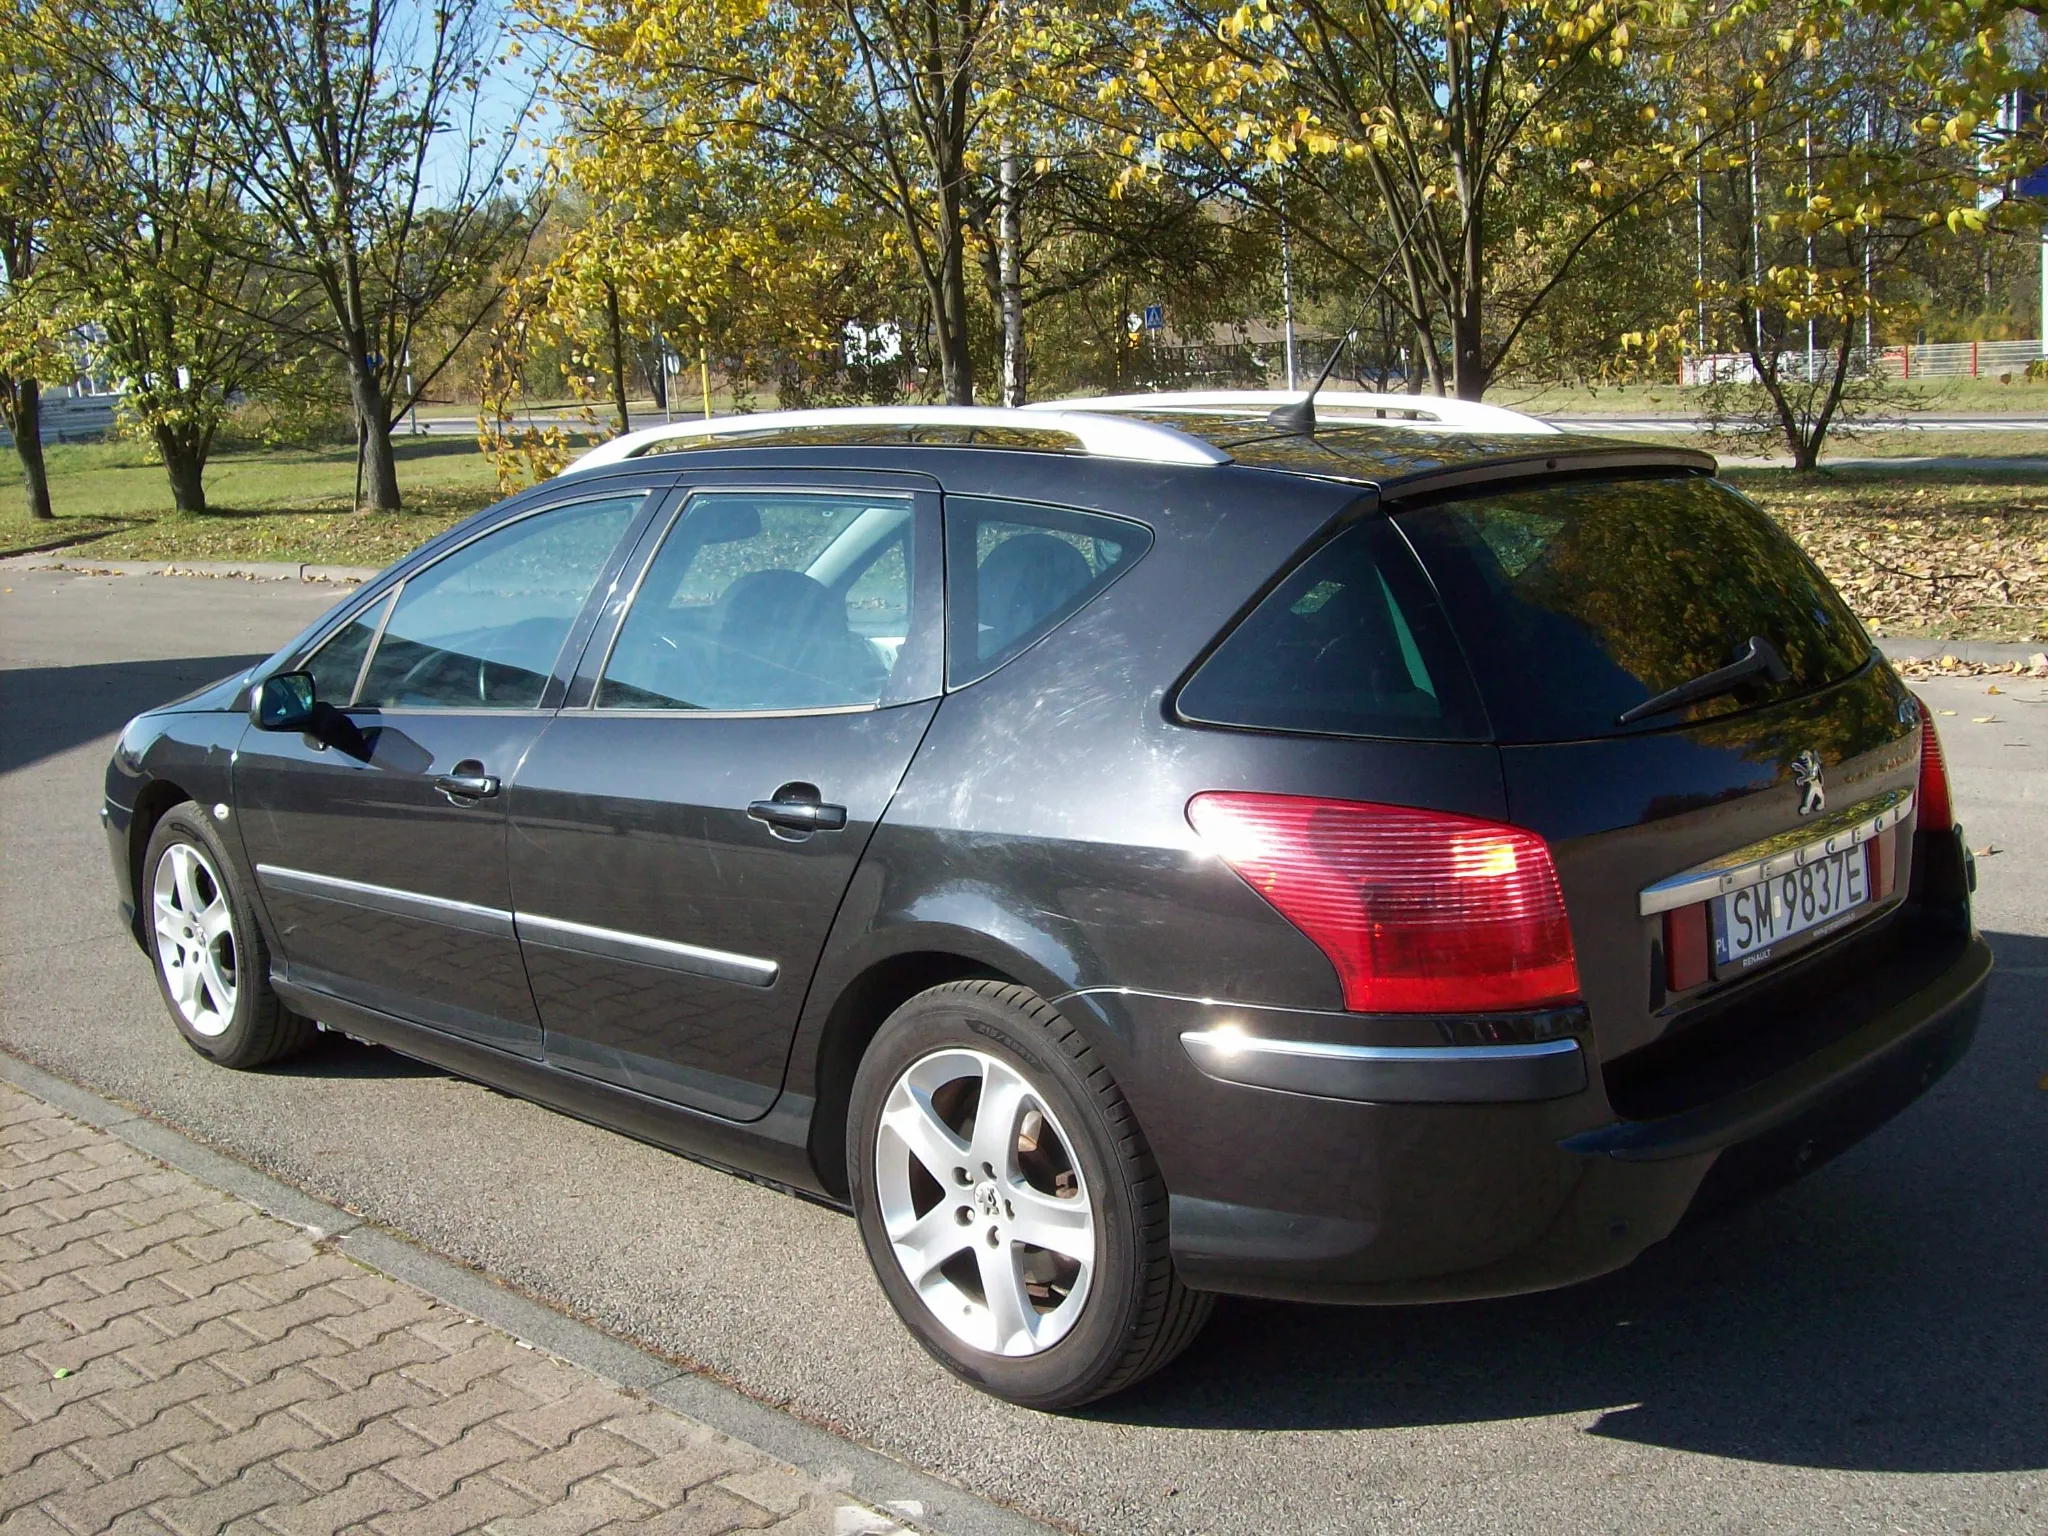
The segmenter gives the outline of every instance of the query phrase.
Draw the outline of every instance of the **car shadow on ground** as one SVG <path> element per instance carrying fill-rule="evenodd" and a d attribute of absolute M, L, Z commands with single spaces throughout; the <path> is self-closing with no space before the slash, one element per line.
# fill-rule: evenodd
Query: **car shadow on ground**
<path fill-rule="evenodd" d="M 0 773 L 12 772 L 120 730 L 135 715 L 246 669 L 265 658 L 261 655 L 226 655 L 71 666 L 0 669 L 0 755 Z"/>
<path fill-rule="evenodd" d="M 263 1070 L 274 1076 L 329 1080 L 366 1080 L 447 1077 L 454 1076 L 440 1067 L 404 1055 L 380 1045 L 360 1041 L 337 1032 L 323 1031 L 307 1049 Z"/>
<path fill-rule="evenodd" d="M 2041 1178 L 2048 1128 L 2048 940 L 1998 932 L 1989 936 L 2001 962 L 1974 1050 L 1931 1094 L 1832 1165 L 1748 1209 L 1682 1232 L 1619 1273 L 1566 1291 L 1483 1303 L 1360 1309 L 1227 1301 L 1189 1355 L 1156 1379 L 1084 1412 L 1101 1420 L 1164 1427 L 1314 1430 L 1480 1423 L 1540 1416 L 1583 1416 L 1586 1433 L 1652 1446 L 1779 1464 L 1895 1472 L 1993 1472 L 2048 1466 L 2048 1182 Z"/>

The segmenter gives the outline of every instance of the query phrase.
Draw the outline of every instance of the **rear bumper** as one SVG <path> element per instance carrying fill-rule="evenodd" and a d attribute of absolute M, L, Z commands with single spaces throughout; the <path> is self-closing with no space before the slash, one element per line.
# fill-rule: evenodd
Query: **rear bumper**
<path fill-rule="evenodd" d="M 1143 994 L 1077 994 L 1062 1008 L 1094 1007 L 1138 1060 L 1120 1071 L 1172 1191 L 1172 1249 L 1186 1283 L 1199 1289 L 1320 1302 L 1414 1302 L 1501 1296 L 1573 1283 L 1616 1269 L 1696 1215 L 1798 1177 L 1861 1139 L 1924 1092 L 1964 1055 L 1979 1023 L 1990 948 L 1968 927 L 1932 922 L 1917 925 L 1893 975 L 1874 975 L 1839 1001 L 1829 1044 L 1759 1082 L 1677 1113 L 1628 1120 L 1615 1115 L 1589 1047 L 1485 1059 L 1469 1053 L 1410 1053 L 1398 1066 L 1405 1102 L 1358 1102 L 1357 1087 L 1389 1083 L 1380 1051 L 1359 1059 L 1239 1052 L 1229 1080 L 1191 1055 L 1180 1039 L 1224 1028 L 1283 1039 L 1333 1031 L 1346 1016 L 1294 1014 Z M 1523 1090 L 1475 1103 L 1464 1092 L 1490 1072 L 1495 1085 Z M 1565 1066 L 1584 1073 L 1575 1092 L 1551 1094 L 1563 1079 L 1539 1077 Z M 1273 1080 L 1273 1058 L 1293 1079 Z"/>

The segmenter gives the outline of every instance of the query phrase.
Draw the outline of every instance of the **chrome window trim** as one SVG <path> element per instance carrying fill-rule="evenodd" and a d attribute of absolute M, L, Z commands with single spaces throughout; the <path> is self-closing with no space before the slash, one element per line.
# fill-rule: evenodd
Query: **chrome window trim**
<path fill-rule="evenodd" d="M 1905 821 L 1913 813 L 1915 793 L 1900 788 L 1819 819 L 1815 822 L 1751 844 L 1650 885 L 1639 894 L 1639 912 L 1645 917 L 1693 904 L 1795 869 L 1810 861 L 1846 851 Z"/>
<path fill-rule="evenodd" d="M 642 719 L 732 720 L 737 719 L 794 718 L 872 713 L 884 708 L 901 707 L 876 703 L 816 707 L 784 710 L 705 710 L 669 708 L 636 709 L 623 706 L 608 706 L 601 709 L 586 705 L 565 713 L 576 715 L 588 714 L 595 718 L 628 720 Z"/>
<path fill-rule="evenodd" d="M 405 577 L 394 584 L 383 600 L 383 606 L 374 633 L 361 661 L 345 708 L 353 708 L 360 697 L 372 662 L 383 640 L 386 629 L 400 599 L 406 583 L 411 578 Z"/>
<path fill-rule="evenodd" d="M 573 713 L 595 717 L 728 719 L 797 718 L 819 715 L 869 712 L 884 707 L 879 700 L 865 704 L 787 709 L 734 710 L 651 709 L 643 710 L 599 705 L 602 688 L 618 643 L 633 614 L 646 579 L 661 556 L 667 542 L 688 515 L 695 500 L 708 495 L 808 495 L 886 499 L 908 503 L 915 518 L 917 491 L 893 487 L 872 491 L 856 486 L 761 483 L 691 485 L 685 488 L 683 497 L 639 568 L 605 644 L 603 659 L 591 674 L 590 695 Z M 915 573 L 906 559 L 906 582 L 912 586 L 907 598 L 915 602 Z"/>
<path fill-rule="evenodd" d="M 541 947 L 622 960 L 762 988 L 773 986 L 779 975 L 779 964 L 772 960 L 521 912 L 513 916 L 520 941 Z"/>
<path fill-rule="evenodd" d="M 418 918 L 494 937 L 513 937 L 514 929 L 513 914 L 506 910 L 273 865 L 258 864 L 254 867 L 260 884 L 274 891 L 323 899 L 399 917 Z"/>

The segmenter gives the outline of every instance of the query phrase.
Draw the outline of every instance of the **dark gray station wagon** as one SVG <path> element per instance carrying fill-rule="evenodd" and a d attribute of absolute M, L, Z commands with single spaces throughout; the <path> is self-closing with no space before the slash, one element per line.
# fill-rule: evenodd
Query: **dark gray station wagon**
<path fill-rule="evenodd" d="M 1401 396 L 1324 395 L 1315 423 L 1267 418 L 1280 396 L 1200 395 L 1067 403 L 1047 410 L 877 409 L 765 415 L 635 432 L 428 543 L 258 667 L 133 721 L 109 766 L 104 814 L 124 909 L 192 1048 L 233 1068 L 273 1062 L 326 1028 L 382 1044 L 698 1158 L 852 1209 L 883 1288 L 908 1327 L 949 1369 L 1015 1402 L 1058 1408 L 1127 1387 L 1187 1347 L 1219 1292 L 1359 1303 L 1501 1296 L 1611 1271 L 1694 1216 L 1812 1168 L 1895 1114 L 1966 1050 L 1989 969 L 1933 725 L 1814 566 L 1700 454 L 1604 443 L 1494 409 Z"/>

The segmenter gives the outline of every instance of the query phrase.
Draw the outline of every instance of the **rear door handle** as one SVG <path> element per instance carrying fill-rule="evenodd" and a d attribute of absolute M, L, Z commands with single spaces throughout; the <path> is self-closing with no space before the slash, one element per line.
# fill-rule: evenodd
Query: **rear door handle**
<path fill-rule="evenodd" d="M 747 816 L 770 826 L 803 833 L 843 829 L 848 821 L 845 806 L 821 803 L 815 799 L 779 796 L 775 798 L 750 802 L 747 808 Z"/>
<path fill-rule="evenodd" d="M 454 804 L 461 805 L 473 804 L 477 800 L 499 794 L 500 782 L 498 778 L 485 772 L 481 763 L 475 760 L 465 760 L 455 764 L 453 771 L 437 776 L 433 786 Z"/>

